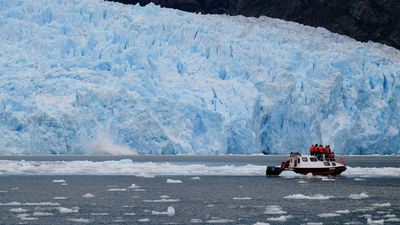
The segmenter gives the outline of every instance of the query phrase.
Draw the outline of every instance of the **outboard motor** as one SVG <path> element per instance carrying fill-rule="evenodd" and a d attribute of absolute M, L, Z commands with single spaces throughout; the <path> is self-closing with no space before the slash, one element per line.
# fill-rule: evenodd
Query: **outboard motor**
<path fill-rule="evenodd" d="M 279 175 L 283 170 L 283 168 L 282 167 L 272 166 L 267 166 L 266 173 L 267 177 L 269 175 Z"/>

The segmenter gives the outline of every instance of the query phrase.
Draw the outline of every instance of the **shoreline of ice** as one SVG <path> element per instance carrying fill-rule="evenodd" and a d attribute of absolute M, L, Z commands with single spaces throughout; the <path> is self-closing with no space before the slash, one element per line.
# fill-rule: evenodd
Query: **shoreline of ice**
<path fill-rule="evenodd" d="M 179 176 L 265 176 L 266 165 L 257 165 L 249 164 L 245 165 L 231 164 L 215 165 L 207 163 L 186 163 L 154 162 L 137 162 L 127 159 L 98 162 L 84 160 L 86 161 L 48 161 L 0 160 L 0 175 L 131 175 L 144 177 L 153 176 L 175 175 Z M 400 167 L 347 167 L 347 169 L 341 176 L 348 177 L 400 177 Z M 300 177 L 305 176 L 286 171 L 280 176 L 287 177 Z"/>

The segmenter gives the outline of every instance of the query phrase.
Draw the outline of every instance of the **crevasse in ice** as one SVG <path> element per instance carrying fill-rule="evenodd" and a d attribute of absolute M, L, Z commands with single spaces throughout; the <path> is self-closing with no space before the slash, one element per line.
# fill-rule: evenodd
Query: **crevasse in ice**
<path fill-rule="evenodd" d="M 149 5 L 145 7 L 124 5 L 96 0 L 56 0 L 14 1 L 0 0 L 0 154 L 72 153 L 86 153 L 91 146 L 98 146 L 104 141 L 143 154 L 249 154 L 257 153 L 282 154 L 297 150 L 305 151 L 311 143 L 330 144 L 337 153 L 354 154 L 384 154 L 399 153 L 400 133 L 400 52 L 384 45 L 373 43 L 361 43 L 347 37 L 334 34 L 320 28 L 314 28 L 270 18 L 252 18 L 211 15 L 198 15 Z"/>

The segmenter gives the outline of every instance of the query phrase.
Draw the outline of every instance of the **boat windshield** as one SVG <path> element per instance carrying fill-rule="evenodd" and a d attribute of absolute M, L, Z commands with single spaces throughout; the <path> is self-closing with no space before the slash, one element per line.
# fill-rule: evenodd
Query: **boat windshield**
<path fill-rule="evenodd" d="M 315 162 L 317 162 L 318 161 L 316 157 L 310 157 L 310 161 Z"/>

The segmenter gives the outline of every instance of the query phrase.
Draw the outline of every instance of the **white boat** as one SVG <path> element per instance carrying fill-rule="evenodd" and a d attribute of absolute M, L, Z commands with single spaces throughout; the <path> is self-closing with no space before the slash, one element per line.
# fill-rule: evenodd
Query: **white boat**
<path fill-rule="evenodd" d="M 338 175 L 347 169 L 342 161 L 338 162 L 333 158 L 326 158 L 323 154 L 318 157 L 310 155 L 303 155 L 297 152 L 291 152 L 287 161 L 282 163 L 280 166 L 271 166 L 273 167 L 268 166 L 266 171 L 266 175 L 279 175 L 283 171 L 291 171 L 302 174 L 308 174 L 310 173 L 314 175 Z"/>

